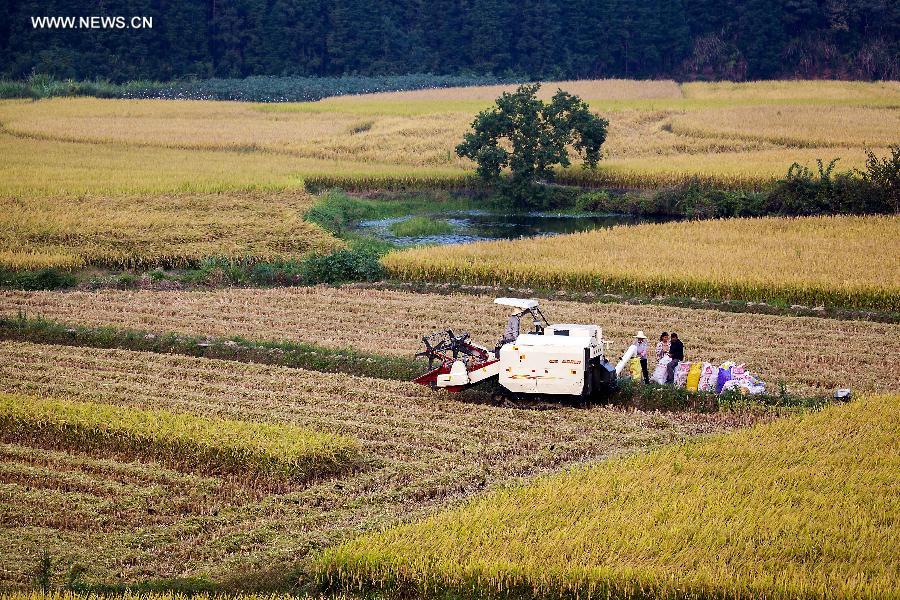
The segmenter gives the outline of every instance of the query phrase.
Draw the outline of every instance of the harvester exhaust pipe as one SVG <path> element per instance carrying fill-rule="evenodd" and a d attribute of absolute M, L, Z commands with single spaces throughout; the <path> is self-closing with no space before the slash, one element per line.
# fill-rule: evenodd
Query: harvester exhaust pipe
<path fill-rule="evenodd" d="M 635 344 L 632 344 L 626 351 L 623 355 L 621 359 L 616 366 L 615 370 L 617 377 L 621 375 L 622 372 L 625 368 L 630 360 L 636 355 L 637 349 Z"/>

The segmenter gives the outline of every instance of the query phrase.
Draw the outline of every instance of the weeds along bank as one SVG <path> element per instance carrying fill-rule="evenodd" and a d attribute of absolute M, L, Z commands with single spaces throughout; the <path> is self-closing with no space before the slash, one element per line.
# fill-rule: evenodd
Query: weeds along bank
<path fill-rule="evenodd" d="M 139 456 L 43 447 L 35 437 L 0 442 L 0 498 L 4 507 L 4 525 L 0 532 L 0 587 L 30 586 L 39 556 L 46 551 L 53 559 L 54 586 L 62 584 L 71 568 L 80 567 L 84 584 L 123 584 L 155 579 L 198 578 L 232 589 L 293 589 L 306 571 L 310 553 L 368 531 L 420 515 L 508 479 L 552 471 L 564 465 L 631 452 L 697 433 L 745 423 L 718 415 L 656 416 L 597 408 L 520 411 L 463 403 L 415 384 L 244 363 L 119 350 L 104 350 L 2 341 L 0 345 L 0 392 L 150 411 L 184 412 L 207 420 L 227 419 L 308 429 L 358 440 L 361 464 L 328 477 L 285 484 L 272 491 L 258 477 L 220 477 L 206 473 L 182 471 Z"/>
<path fill-rule="evenodd" d="M 700 441 L 674 445 L 642 455 L 579 469 L 492 493 L 465 506 L 412 524 L 399 526 L 325 551 L 318 563 L 323 584 L 337 589 L 416 593 L 426 597 L 657 598 L 893 598 L 900 583 L 900 530 L 896 527 L 900 502 L 895 491 L 900 483 L 897 432 L 900 427 L 900 396 L 869 397 L 814 413 Z"/>
<path fill-rule="evenodd" d="M 353 189 L 406 186 L 458 186 L 467 182 L 473 165 L 455 155 L 454 149 L 477 111 L 488 107 L 504 87 L 489 86 L 350 96 L 305 103 L 256 104 L 235 102 L 74 98 L 0 102 L 0 146 L 8 149 L 0 166 L 0 194 L 44 195 L 62 192 L 83 193 L 227 189 L 249 185 L 290 186 L 306 179 Z M 650 187 L 677 184 L 694 177 L 723 187 L 759 187 L 782 175 L 791 163 L 841 157 L 841 167 L 861 167 L 866 147 L 882 151 L 896 139 L 900 87 L 893 83 L 806 82 L 768 82 L 730 87 L 717 84 L 678 85 L 670 81 L 601 80 L 547 83 L 544 94 L 551 94 L 557 85 L 581 96 L 611 121 L 600 170 L 586 174 L 577 168 L 563 174 L 563 179 L 595 185 Z"/>
<path fill-rule="evenodd" d="M 421 349 L 421 336 L 439 330 L 465 328 L 476 342 L 492 347 L 500 337 L 509 313 L 493 302 L 494 296 L 405 292 L 344 287 L 319 287 L 166 291 L 28 292 L 0 291 L 0 316 L 15 318 L 21 313 L 30 318 L 42 317 L 74 325 L 141 330 L 162 334 L 172 332 L 197 336 L 240 336 L 246 339 L 310 343 L 336 349 L 353 348 L 345 354 L 353 357 L 353 351 L 409 359 Z M 541 303 L 548 318 L 555 322 L 596 323 L 603 328 L 604 337 L 614 342 L 610 354 L 617 356 L 623 353 L 639 328 L 646 332 L 677 331 L 686 344 L 686 360 L 707 360 L 716 364 L 733 359 L 745 363 L 774 387 L 781 380 L 796 394 L 830 394 L 837 388 L 884 392 L 900 389 L 900 375 L 890 362 L 900 336 L 900 325 L 875 322 L 760 315 L 668 307 L 552 300 Z"/>
<path fill-rule="evenodd" d="M 900 246 L 897 242 L 900 217 L 841 217 L 732 219 L 629 226 L 537 239 L 486 242 L 448 247 L 420 247 L 388 254 L 382 261 L 391 275 L 401 279 L 495 285 L 533 286 L 541 288 L 623 292 L 646 296 L 665 295 L 762 301 L 777 299 L 792 304 L 876 309 L 897 312 L 900 308 Z"/>

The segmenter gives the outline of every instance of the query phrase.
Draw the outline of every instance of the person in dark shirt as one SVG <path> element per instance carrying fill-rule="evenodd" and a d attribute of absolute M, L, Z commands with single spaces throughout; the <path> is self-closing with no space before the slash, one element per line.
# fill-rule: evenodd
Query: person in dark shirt
<path fill-rule="evenodd" d="M 674 383 L 674 373 L 678 363 L 684 360 L 684 348 L 683 344 L 679 338 L 677 333 L 673 332 L 670 336 L 669 356 L 670 356 L 672 360 L 667 367 L 667 375 L 666 379 L 667 383 Z"/>

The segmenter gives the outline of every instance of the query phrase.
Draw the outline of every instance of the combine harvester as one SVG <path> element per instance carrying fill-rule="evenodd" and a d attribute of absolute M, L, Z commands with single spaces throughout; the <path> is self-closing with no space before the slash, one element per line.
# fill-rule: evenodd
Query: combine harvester
<path fill-rule="evenodd" d="M 492 350 L 472 342 L 468 333 L 455 334 L 452 329 L 422 338 L 426 349 L 415 356 L 429 359 L 429 371 L 415 379 L 416 383 L 455 392 L 495 378 L 504 391 L 515 397 L 539 396 L 578 397 L 585 400 L 608 398 L 617 388 L 617 378 L 635 353 L 635 346 L 630 346 L 615 367 L 607 360 L 610 342 L 604 340 L 600 326 L 579 324 L 548 324 L 535 299 L 497 298 L 493 302 L 516 310 L 511 317 L 515 337 L 506 337 Z M 526 316 L 531 318 L 533 329 L 529 333 L 518 334 L 519 321 Z M 499 393 L 494 396 L 502 398 L 505 394 Z"/>

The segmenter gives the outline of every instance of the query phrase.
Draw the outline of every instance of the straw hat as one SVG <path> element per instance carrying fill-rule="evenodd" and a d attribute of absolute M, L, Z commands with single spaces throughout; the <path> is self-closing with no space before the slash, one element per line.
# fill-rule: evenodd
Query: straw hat
<path fill-rule="evenodd" d="M 638 331 L 635 337 L 638 339 L 647 339 L 643 331 Z"/>

